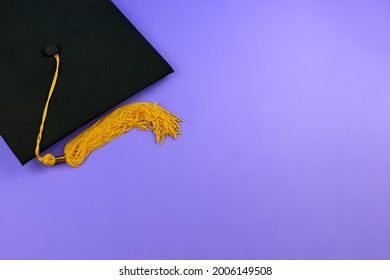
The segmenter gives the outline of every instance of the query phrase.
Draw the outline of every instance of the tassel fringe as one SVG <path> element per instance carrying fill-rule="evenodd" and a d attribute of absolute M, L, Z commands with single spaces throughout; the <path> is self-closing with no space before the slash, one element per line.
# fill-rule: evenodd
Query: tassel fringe
<path fill-rule="evenodd" d="M 88 155 L 93 151 L 134 128 L 141 130 L 153 130 L 156 136 L 156 142 L 162 144 L 168 135 L 176 139 L 180 133 L 181 135 L 179 123 L 183 121 L 178 117 L 159 106 L 155 103 L 136 103 L 123 106 L 117 109 L 105 117 L 101 119 L 89 128 L 82 132 L 67 144 L 64 151 L 67 163 L 74 167 L 80 166 Z"/>

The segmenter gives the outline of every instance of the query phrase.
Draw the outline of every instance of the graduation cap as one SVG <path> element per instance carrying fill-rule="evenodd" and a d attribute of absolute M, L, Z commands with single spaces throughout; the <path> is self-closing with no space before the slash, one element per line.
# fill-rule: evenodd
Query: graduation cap
<path fill-rule="evenodd" d="M 107 115 L 67 144 L 63 155 L 56 157 L 49 154 L 41 157 L 40 152 L 111 109 L 146 87 L 173 72 L 170 66 L 109 0 L 0 0 L 0 133 L 21 163 L 25 164 L 36 156 L 43 164 L 50 165 L 64 161 L 73 166 L 79 166 L 90 152 L 102 146 L 109 141 L 133 128 L 155 131 L 157 142 L 162 142 L 167 135 L 175 137 L 180 134 L 179 125 L 180 119 L 156 104 L 146 103 L 137 103 L 123 106 Z"/>

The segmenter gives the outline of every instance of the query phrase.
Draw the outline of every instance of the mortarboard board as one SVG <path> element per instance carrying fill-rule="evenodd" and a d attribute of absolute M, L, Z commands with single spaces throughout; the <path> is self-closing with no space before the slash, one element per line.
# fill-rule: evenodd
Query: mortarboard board
<path fill-rule="evenodd" d="M 43 162 L 38 150 L 43 150 L 122 102 L 149 85 L 173 72 L 170 66 L 110 1 L 106 0 L 0 0 L 0 134 L 23 165 L 36 155 Z M 96 142 L 92 145 L 80 147 L 73 143 L 73 153 L 79 153 L 82 149 L 85 155 L 133 127 L 154 130 L 158 142 L 168 135 L 176 137 L 180 119 L 154 104 L 142 103 L 135 104 L 110 115 L 96 126 L 89 136 L 81 135 L 81 141 Z M 167 120 L 160 120 L 163 115 L 172 121 L 173 129 L 169 128 L 171 132 L 164 132 L 163 126 L 167 127 Z M 107 123 L 105 128 L 96 130 L 103 123 Z M 160 123 L 153 122 L 152 118 L 156 118 Z M 124 117 L 131 121 L 125 124 Z"/>

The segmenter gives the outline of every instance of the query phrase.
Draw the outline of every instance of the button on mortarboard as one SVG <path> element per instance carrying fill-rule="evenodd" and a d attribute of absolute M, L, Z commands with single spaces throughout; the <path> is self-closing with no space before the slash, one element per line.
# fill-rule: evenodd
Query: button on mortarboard
<path fill-rule="evenodd" d="M 50 106 L 40 147 L 42 151 L 79 128 L 100 116 L 146 87 L 174 71 L 168 64 L 114 5 L 111 1 L 96 0 L 92 1 L 78 0 L 67 1 L 59 0 L 2 0 L 1 8 L 0 29 L 0 134 L 20 161 L 24 164 L 35 157 L 34 151 L 36 144 L 38 130 L 42 120 L 42 111 L 46 102 L 55 67 L 55 59 L 46 59 L 47 54 L 52 56 L 56 49 L 51 46 L 58 46 L 61 59 L 61 66 L 57 83 Z"/>
<path fill-rule="evenodd" d="M 43 51 L 46 56 L 51 57 L 55 55 L 56 54 L 58 54 L 59 50 L 58 46 L 56 45 L 48 45 L 46 46 L 45 46 Z"/>

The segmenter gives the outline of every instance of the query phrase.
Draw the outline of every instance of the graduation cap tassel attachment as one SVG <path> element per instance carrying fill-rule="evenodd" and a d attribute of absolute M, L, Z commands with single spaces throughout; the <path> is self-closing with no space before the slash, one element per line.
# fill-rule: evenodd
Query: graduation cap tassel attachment
<path fill-rule="evenodd" d="M 134 128 L 142 130 L 153 130 L 156 136 L 156 142 L 162 144 L 166 136 L 170 136 L 176 139 L 180 132 L 180 123 L 182 119 L 154 103 L 135 103 L 122 106 L 101 119 L 73 139 L 65 146 L 64 155 L 56 157 L 48 153 L 42 157 L 40 154 L 40 145 L 48 110 L 49 104 L 57 82 L 60 63 L 60 58 L 58 54 L 55 54 L 56 64 L 56 69 L 42 117 L 42 121 L 37 139 L 35 154 L 39 161 L 48 166 L 52 166 L 61 162 L 66 162 L 71 166 L 76 167 L 80 166 L 91 152 L 101 147 L 112 140 Z"/>

